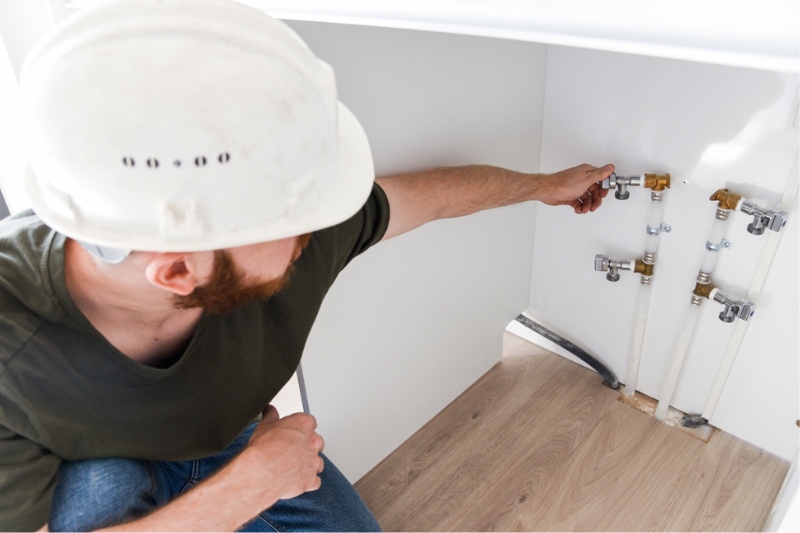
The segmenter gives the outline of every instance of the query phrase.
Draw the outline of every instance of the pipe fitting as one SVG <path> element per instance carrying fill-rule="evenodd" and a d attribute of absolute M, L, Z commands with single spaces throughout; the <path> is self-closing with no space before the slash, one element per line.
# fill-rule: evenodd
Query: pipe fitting
<path fill-rule="evenodd" d="M 616 199 L 625 200 L 630 197 L 630 193 L 627 189 L 628 186 L 637 186 L 642 185 L 643 177 L 641 176 L 630 176 L 626 177 L 622 176 L 618 176 L 614 173 L 600 183 L 603 189 L 609 190 L 616 187 L 615 195 Z"/>
<path fill-rule="evenodd" d="M 634 270 L 635 266 L 634 261 L 622 260 L 614 260 L 605 255 L 597 254 L 595 257 L 595 271 L 606 271 L 607 273 L 606 278 L 610 281 L 615 282 L 620 279 L 619 270 Z"/>
<path fill-rule="evenodd" d="M 708 299 L 711 299 L 711 294 L 716 287 L 710 283 L 704 284 L 698 281 L 692 294 L 696 296 Z"/>
<path fill-rule="evenodd" d="M 620 279 L 619 270 L 629 270 L 641 274 L 643 278 L 651 278 L 654 274 L 655 254 L 646 254 L 645 259 L 627 260 L 619 260 L 609 259 L 608 255 L 598 254 L 595 257 L 595 270 L 607 272 L 606 278 L 610 281 L 615 282 Z M 642 281 L 643 284 L 649 284 L 649 279 L 647 282 Z"/>
<path fill-rule="evenodd" d="M 778 212 L 765 209 L 748 200 L 741 201 L 740 210 L 745 213 L 754 217 L 753 221 L 747 227 L 748 232 L 754 235 L 760 235 L 764 233 L 767 228 L 778 233 L 786 224 L 787 220 L 787 213 L 782 211 Z"/>
<path fill-rule="evenodd" d="M 718 290 L 711 290 L 711 299 L 724 305 L 724 310 L 719 315 L 720 320 L 727 323 L 731 323 L 737 318 L 746 321 L 752 317 L 755 311 L 755 304 L 744 300 L 739 300 L 722 293 Z"/>
<path fill-rule="evenodd" d="M 719 189 L 710 196 L 709 200 L 718 202 L 719 209 L 726 210 L 736 210 L 739 203 L 742 198 L 739 194 L 732 193 L 727 189 Z"/>
<path fill-rule="evenodd" d="M 651 174 L 644 174 L 644 187 L 651 189 L 658 192 L 664 191 L 666 188 L 670 188 L 670 175 L 668 174 L 663 175 Z"/>
<path fill-rule="evenodd" d="M 726 221 L 729 217 L 731 212 L 730 210 L 723 209 L 718 207 L 715 214 L 715 218 L 722 221 Z"/>
<path fill-rule="evenodd" d="M 654 274 L 654 263 L 648 263 L 643 260 L 635 259 L 634 272 L 642 274 L 643 276 L 652 277 Z"/>

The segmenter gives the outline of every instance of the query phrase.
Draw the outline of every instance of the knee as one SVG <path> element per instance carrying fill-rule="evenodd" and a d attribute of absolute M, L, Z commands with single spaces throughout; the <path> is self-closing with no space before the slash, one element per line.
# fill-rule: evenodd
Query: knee
<path fill-rule="evenodd" d="M 49 525 L 51 531 L 85 531 L 115 524 L 146 513 L 155 505 L 151 497 L 155 489 L 155 484 L 150 466 L 146 461 L 110 459 L 94 459 L 63 462 L 59 469 L 59 480 L 56 487 Z"/>

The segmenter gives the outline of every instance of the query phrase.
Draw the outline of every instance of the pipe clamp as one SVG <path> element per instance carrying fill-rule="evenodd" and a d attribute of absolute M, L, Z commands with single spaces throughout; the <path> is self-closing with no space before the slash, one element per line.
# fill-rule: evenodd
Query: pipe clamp
<path fill-rule="evenodd" d="M 719 244 L 714 244 L 709 241 L 706 242 L 706 248 L 708 251 L 717 252 L 722 248 L 731 248 L 732 243 L 726 239 L 722 239 Z"/>
<path fill-rule="evenodd" d="M 662 223 L 659 228 L 654 228 L 648 225 L 646 228 L 647 235 L 655 236 L 659 235 L 662 231 L 666 233 L 670 233 L 672 229 L 672 225 Z"/>

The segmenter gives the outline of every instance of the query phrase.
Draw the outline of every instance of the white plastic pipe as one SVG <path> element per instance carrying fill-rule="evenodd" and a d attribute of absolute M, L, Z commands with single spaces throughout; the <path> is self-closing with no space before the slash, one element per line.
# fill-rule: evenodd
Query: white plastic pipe
<path fill-rule="evenodd" d="M 655 413 L 655 418 L 661 421 L 665 420 L 671 399 L 681 371 L 684 360 L 694 333 L 699 314 L 700 307 L 690 304 L 683 321 L 680 335 L 671 362 L 669 371 L 665 380 Z"/>
<path fill-rule="evenodd" d="M 638 375 L 642 352 L 645 330 L 649 311 L 651 295 L 651 285 L 640 284 L 638 291 L 634 314 L 634 325 L 629 356 L 627 377 L 625 384 L 624 393 L 629 396 L 634 395 L 638 379 Z"/>
<path fill-rule="evenodd" d="M 651 292 L 650 284 L 641 284 L 638 290 L 634 313 L 634 323 L 628 360 L 627 377 L 625 384 L 624 393 L 629 396 L 634 394 L 637 386 L 639 369 L 642 355 L 646 324 L 649 313 Z M 663 216 L 663 192 L 655 202 L 652 195 L 647 220 L 648 229 L 645 244 L 645 253 L 655 256 L 657 252 Z"/>
<path fill-rule="evenodd" d="M 670 369 L 662 389 L 655 415 L 657 419 L 663 421 L 666 415 L 694 330 L 699 312 L 699 306 L 690 305 L 671 363 Z M 714 269 L 719 253 L 722 249 L 721 244 L 726 234 L 729 216 L 723 218 L 715 217 L 707 242 L 706 252 L 699 272 L 711 275 Z M 709 249 L 708 244 L 715 245 L 716 249 Z M 728 216 L 731 212 L 726 210 Z"/>
<path fill-rule="evenodd" d="M 702 415 L 707 420 L 711 420 L 744 337 L 749 321 L 737 320 L 730 340 L 710 393 Z M 757 305 L 759 297 L 775 255 L 783 232 L 768 231 L 768 239 L 762 254 L 746 298 Z M 796 158 L 780 203 L 780 210 L 788 213 L 794 205 L 800 183 L 800 169 Z"/>

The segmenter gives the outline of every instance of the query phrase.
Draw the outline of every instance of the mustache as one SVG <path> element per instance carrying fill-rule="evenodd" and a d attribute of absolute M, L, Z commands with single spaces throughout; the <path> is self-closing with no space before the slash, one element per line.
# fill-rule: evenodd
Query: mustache
<path fill-rule="evenodd" d="M 202 308 L 211 313 L 220 315 L 229 313 L 255 301 L 264 301 L 281 292 L 289 283 L 296 269 L 295 262 L 310 241 L 312 234 L 306 234 L 299 237 L 292 255 L 292 261 L 282 276 L 271 281 L 248 284 L 245 280 L 247 275 L 239 269 L 230 254 L 224 250 L 215 250 L 214 255 L 214 263 L 212 273 L 208 282 L 195 288 L 189 295 L 173 295 L 173 305 L 178 309 L 185 309 Z"/>

